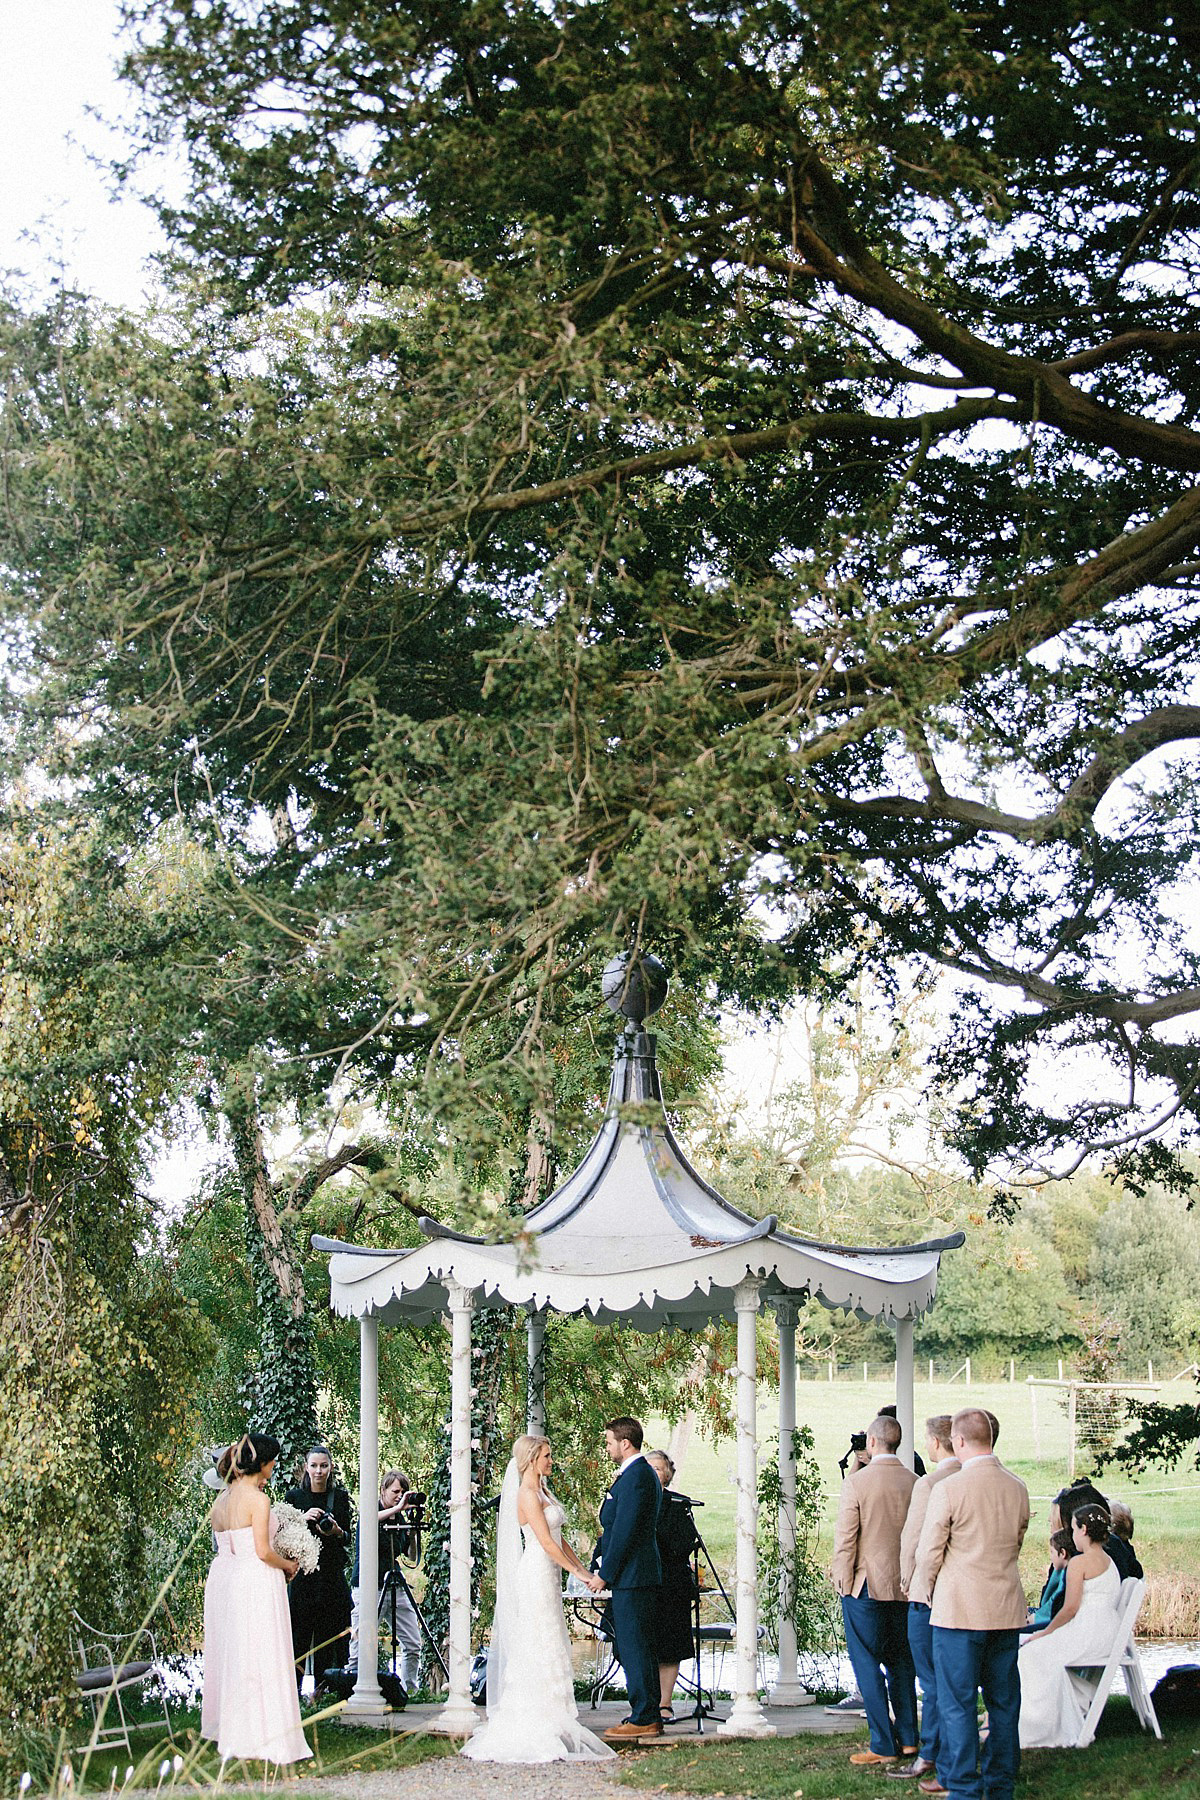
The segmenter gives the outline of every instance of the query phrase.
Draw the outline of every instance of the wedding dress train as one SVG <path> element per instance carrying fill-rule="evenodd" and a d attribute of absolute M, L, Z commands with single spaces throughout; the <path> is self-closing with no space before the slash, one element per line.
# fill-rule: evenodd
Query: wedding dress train
<path fill-rule="evenodd" d="M 489 1653 L 488 1718 L 463 1747 L 462 1754 L 475 1760 L 508 1763 L 539 1763 L 566 1760 L 609 1760 L 615 1753 L 580 1722 L 574 1695 L 573 1672 L 562 1595 L 562 1570 L 547 1556 L 531 1527 L 516 1528 L 516 1468 L 511 1464 L 502 1494 L 497 1536 L 497 1606 Z M 546 1522 L 556 1543 L 560 1543 L 564 1513 L 556 1501 L 544 1491 Z"/>

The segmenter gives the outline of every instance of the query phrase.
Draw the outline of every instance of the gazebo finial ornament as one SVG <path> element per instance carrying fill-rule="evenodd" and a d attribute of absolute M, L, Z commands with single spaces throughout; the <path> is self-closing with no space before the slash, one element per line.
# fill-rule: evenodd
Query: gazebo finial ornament
<path fill-rule="evenodd" d="M 646 952 L 622 952 L 612 958 L 603 971 L 601 989 L 604 1000 L 612 1011 L 623 1016 L 636 1028 L 640 1028 L 646 1019 L 662 1008 L 669 990 L 669 978 L 666 968 L 658 958 Z"/>

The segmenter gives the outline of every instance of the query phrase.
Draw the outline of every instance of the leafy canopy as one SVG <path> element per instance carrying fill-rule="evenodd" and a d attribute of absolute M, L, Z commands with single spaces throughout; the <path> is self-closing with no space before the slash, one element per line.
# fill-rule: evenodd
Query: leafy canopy
<path fill-rule="evenodd" d="M 172 307 L 140 324 L 75 311 L 11 320 L 6 476 L 12 614 L 30 675 L 29 730 L 85 719 L 65 759 L 124 834 L 153 832 L 177 811 L 222 849 L 220 905 L 271 968 L 266 1008 L 282 1046 L 308 1069 L 450 1049 L 515 1002 L 520 1065 L 561 980 L 633 928 L 725 994 L 759 1007 L 913 957 L 954 971 L 968 986 L 939 1050 L 939 1075 L 973 1093 L 957 1141 L 977 1170 L 996 1158 L 1063 1168 L 1086 1146 L 1106 1148 L 1135 1180 L 1173 1172 L 1163 1131 L 1195 1123 L 1200 972 L 1180 893 L 1195 874 L 1194 668 L 1200 534 L 1197 29 L 1184 8 L 1038 0 L 817 0 L 712 6 L 689 0 L 446 0 L 397 8 L 377 0 L 144 0 L 129 7 L 146 142 L 183 140 L 192 191 L 168 216 L 177 248 Z M 1091 1059 L 1088 1083 L 1045 1080 L 1046 1057 Z"/>

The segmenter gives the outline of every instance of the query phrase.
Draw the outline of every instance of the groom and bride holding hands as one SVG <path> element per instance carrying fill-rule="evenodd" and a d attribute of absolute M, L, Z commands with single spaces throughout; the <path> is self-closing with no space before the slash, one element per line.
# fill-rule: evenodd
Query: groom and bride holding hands
<path fill-rule="evenodd" d="M 589 1572 L 562 1537 L 564 1511 L 548 1487 L 553 1457 L 548 1439 L 530 1434 L 517 1439 L 502 1485 L 497 1526 L 496 1603 L 489 1649 L 486 1722 L 466 1743 L 461 1754 L 478 1761 L 525 1763 L 609 1759 L 614 1750 L 580 1723 L 574 1696 L 574 1676 L 562 1596 L 561 1570 L 578 1574 L 593 1593 L 610 1592 L 617 1655 L 626 1676 L 631 1717 L 603 1733 L 610 1743 L 635 1742 L 662 1735 L 655 1617 L 662 1574 L 656 1535 L 662 1492 L 660 1479 L 642 1453 L 643 1429 L 637 1420 L 624 1416 L 611 1420 L 605 1430 L 606 1453 L 618 1468 L 601 1508 L 596 1572 Z"/>

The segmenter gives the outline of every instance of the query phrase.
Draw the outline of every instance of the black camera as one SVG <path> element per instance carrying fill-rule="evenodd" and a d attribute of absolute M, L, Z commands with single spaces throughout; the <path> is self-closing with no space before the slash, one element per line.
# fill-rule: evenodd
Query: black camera
<path fill-rule="evenodd" d="M 323 1536 L 328 1536 L 339 1529 L 336 1519 L 331 1511 L 325 1510 L 317 1520 L 313 1521 L 318 1532 Z"/>
<path fill-rule="evenodd" d="M 847 1473 L 850 1464 L 856 1456 L 865 1454 L 867 1433 L 865 1431 L 851 1433 L 849 1448 L 839 1461 L 838 1466 L 843 1476 Z"/>

